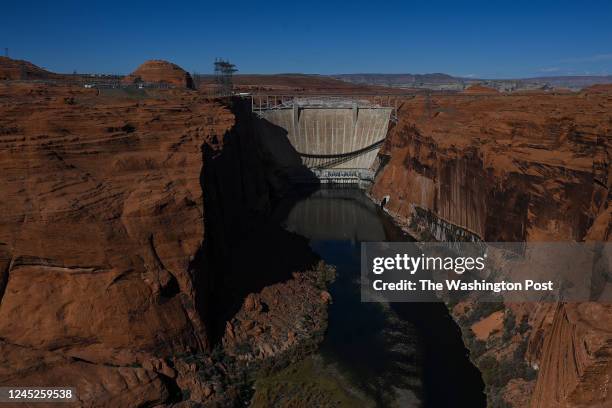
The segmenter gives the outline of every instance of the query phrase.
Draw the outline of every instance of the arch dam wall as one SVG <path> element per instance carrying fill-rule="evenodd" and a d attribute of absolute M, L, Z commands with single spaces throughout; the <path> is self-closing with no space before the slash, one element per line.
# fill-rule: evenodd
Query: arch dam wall
<path fill-rule="evenodd" d="M 264 145 L 278 142 L 278 137 L 285 138 L 291 146 L 292 153 L 295 157 L 278 157 L 287 165 L 300 165 L 306 168 L 322 182 L 348 182 L 356 180 L 367 180 L 373 177 L 372 167 L 378 152 L 386 136 L 393 108 L 375 105 L 365 101 L 346 99 L 327 99 L 301 98 L 262 108 L 254 107 L 254 111 L 261 119 L 258 132 Z M 287 153 L 278 152 L 279 156 Z M 271 150 L 277 150 L 273 145 Z"/>

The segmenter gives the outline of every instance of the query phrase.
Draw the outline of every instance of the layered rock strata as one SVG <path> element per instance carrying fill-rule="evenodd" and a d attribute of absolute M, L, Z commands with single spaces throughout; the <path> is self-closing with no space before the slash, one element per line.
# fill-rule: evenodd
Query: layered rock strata
<path fill-rule="evenodd" d="M 382 154 L 381 166 L 371 193 L 378 202 L 387 196 L 386 209 L 407 229 L 424 240 L 497 241 L 609 241 L 611 225 L 611 176 L 612 94 L 602 87 L 578 94 L 564 95 L 537 94 L 506 96 L 485 95 L 421 96 L 404 100 L 399 111 L 399 123 L 390 133 Z M 451 305 L 453 314 L 464 330 L 464 337 L 475 362 L 482 370 L 491 405 L 546 407 L 605 406 L 612 403 L 609 380 L 612 373 L 612 324 L 609 320 L 612 308 L 604 304 L 514 304 L 487 306 L 468 303 Z M 491 331 L 482 339 L 476 337 L 472 327 L 502 310 L 503 328 Z"/>
<path fill-rule="evenodd" d="M 308 268 L 288 270 L 288 280 L 271 279 L 260 286 L 246 285 L 227 304 L 219 302 L 228 286 L 223 284 L 225 271 L 213 259 L 214 250 L 229 251 L 234 240 L 222 235 L 226 227 L 207 220 L 249 220 L 257 213 L 263 216 L 270 205 L 265 176 L 255 150 L 245 150 L 250 142 L 246 139 L 230 106 L 178 89 L 145 93 L 139 97 L 104 96 L 91 89 L 23 83 L 0 84 L 0 254 L 0 385 L 23 386 L 70 386 L 76 388 L 79 406 L 163 406 L 178 403 L 187 406 L 217 399 L 223 394 L 229 404 L 242 399 L 237 379 L 243 367 L 235 362 L 232 339 L 223 342 L 216 327 L 229 320 L 238 339 L 251 318 L 266 333 L 253 345 L 264 352 L 252 358 L 261 360 L 288 351 L 289 331 L 298 345 L 307 335 L 288 323 L 276 324 L 277 316 L 292 307 L 290 297 L 281 299 L 283 310 L 270 306 L 266 320 L 245 303 L 245 299 L 266 299 L 271 290 L 286 295 L 297 292 L 304 293 L 299 303 L 314 309 L 296 309 L 294 313 L 314 313 L 313 326 L 324 325 L 326 311 L 315 279 L 291 274 Z M 238 215 L 219 215 L 229 201 Z"/>

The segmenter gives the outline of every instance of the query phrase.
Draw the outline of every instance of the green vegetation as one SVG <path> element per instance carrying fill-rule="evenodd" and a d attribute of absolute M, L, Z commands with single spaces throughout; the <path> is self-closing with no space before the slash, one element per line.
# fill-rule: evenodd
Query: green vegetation
<path fill-rule="evenodd" d="M 276 406 L 307 407 L 365 407 L 374 405 L 372 401 L 365 400 L 357 395 L 343 379 L 341 375 L 326 367 L 319 356 L 311 356 L 303 360 L 271 375 L 257 379 L 255 383 L 255 393 L 250 406 L 254 408 Z"/>
<path fill-rule="evenodd" d="M 512 310 L 508 309 L 505 314 L 503 324 L 504 330 L 502 338 L 504 342 L 508 341 L 513 337 L 516 332 L 516 318 Z"/>
<path fill-rule="evenodd" d="M 517 348 L 512 357 L 499 361 L 494 357 L 490 355 L 485 356 L 478 360 L 477 366 L 481 372 L 483 380 L 486 385 L 486 390 L 489 401 L 491 407 L 498 408 L 506 408 L 507 404 L 500 396 L 500 390 L 507 385 L 510 380 L 520 378 L 530 382 L 536 378 L 536 371 L 527 364 L 524 358 L 527 342 L 523 341 Z"/>
<path fill-rule="evenodd" d="M 484 380 L 487 385 L 498 387 L 504 387 L 511 379 L 518 378 L 522 378 L 529 381 L 535 378 L 535 370 L 528 366 L 522 358 L 513 358 L 500 361 L 491 356 L 486 356 L 478 362 L 478 366 L 481 371 Z"/>
<path fill-rule="evenodd" d="M 530 328 L 530 326 L 528 322 L 528 315 L 524 314 L 521 320 L 521 322 L 518 328 L 518 332 L 521 334 L 525 334 Z"/>
<path fill-rule="evenodd" d="M 334 266 L 328 265 L 322 261 L 317 264 L 315 271 L 317 272 L 316 279 L 316 284 L 315 284 L 318 289 L 325 290 L 328 288 L 329 284 L 335 280 L 336 276 L 336 271 Z"/>
<path fill-rule="evenodd" d="M 488 406 L 492 408 L 510 408 L 509 404 L 504 399 L 502 390 L 511 380 L 520 378 L 530 382 L 536 378 L 537 372 L 524 361 L 528 343 L 524 335 L 530 329 L 527 316 L 523 316 L 518 326 L 516 317 L 510 308 L 505 310 L 503 324 L 503 333 L 501 337 L 490 337 L 487 342 L 477 339 L 471 329 L 473 324 L 489 316 L 493 313 L 504 309 L 502 301 L 493 303 L 476 303 L 460 320 L 464 341 L 470 352 L 470 358 L 476 365 L 481 373 L 484 383 L 485 381 Z M 521 340 L 511 356 L 499 360 L 486 350 L 493 350 L 502 343 L 508 343 L 517 334 L 521 335 Z"/>

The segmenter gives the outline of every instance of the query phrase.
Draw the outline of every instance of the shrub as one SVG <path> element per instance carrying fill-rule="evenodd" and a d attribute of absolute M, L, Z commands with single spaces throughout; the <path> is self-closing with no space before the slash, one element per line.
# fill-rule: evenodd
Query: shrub
<path fill-rule="evenodd" d="M 529 330 L 530 326 L 528 322 L 528 317 L 525 313 L 522 318 L 520 324 L 518 328 L 518 332 L 521 334 L 523 334 L 527 332 Z"/>
<path fill-rule="evenodd" d="M 503 325 L 504 327 L 504 333 L 502 337 L 505 342 L 511 339 L 515 333 L 516 325 L 516 319 L 514 313 L 508 309 L 504 317 Z"/>

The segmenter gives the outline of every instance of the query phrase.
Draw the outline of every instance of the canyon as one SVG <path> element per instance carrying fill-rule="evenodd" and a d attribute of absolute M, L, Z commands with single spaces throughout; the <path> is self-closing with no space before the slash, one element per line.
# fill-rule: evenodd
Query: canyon
<path fill-rule="evenodd" d="M 403 101 L 398 113 L 399 122 L 391 131 L 381 154 L 385 157 L 371 192 L 374 199 L 385 202 L 386 210 L 408 231 L 420 240 L 463 241 L 610 241 L 612 208 L 610 204 L 611 170 L 612 93 L 608 86 L 597 86 L 572 95 L 539 94 L 451 96 L 419 96 Z M 610 305 L 597 303 L 551 304 L 517 303 L 490 305 L 465 302 L 449 305 L 452 314 L 461 327 L 472 359 L 482 372 L 490 406 L 542 407 L 609 406 L 612 400 L 609 381 L 612 370 Z"/>
<path fill-rule="evenodd" d="M 281 399 L 291 406 L 308 406 L 308 399 L 283 399 L 295 391 L 273 376 L 302 366 L 317 372 L 316 351 L 325 345 L 329 314 L 349 303 L 335 303 L 329 288 L 337 273 L 324 262 L 311 241 L 338 234 L 337 228 L 314 229 L 308 220 L 308 205 L 294 204 L 293 232 L 279 227 L 274 214 L 293 187 L 259 137 L 250 101 L 239 98 L 214 98 L 191 88 L 190 75 L 172 64 L 156 61 L 145 63 L 129 78 L 173 85 L 167 89 L 149 89 L 137 94 L 122 90 L 110 94 L 65 83 L 40 83 L 16 80 L 0 82 L 0 308 L 0 384 L 72 386 L 79 390 L 78 406 L 222 406 L 252 403 L 259 407 Z M 406 231 L 419 240 L 464 241 L 610 241 L 612 88 L 598 85 L 576 93 L 500 93 L 481 85 L 460 94 L 391 94 L 400 108 L 377 159 L 376 177 L 368 193 Z M 460 328 L 470 359 L 480 371 L 490 407 L 551 407 L 610 406 L 612 399 L 609 382 L 612 371 L 612 308 L 604 304 L 479 304 L 468 301 L 448 302 L 449 313 Z M 244 79 L 243 89 L 338 91 L 358 95 L 366 88 L 337 81 L 298 76 Z M 397 305 L 396 315 L 430 317 L 431 310 L 403 310 Z M 348 199 L 331 194 L 322 201 L 340 208 Z M 332 394 L 310 389 L 323 404 L 333 405 Z M 253 373 L 265 373 L 259 384 L 274 385 L 253 390 Z M 346 241 L 367 239 L 358 227 Z M 437 323 L 447 317 L 436 309 Z M 369 206 L 355 199 L 361 212 Z M 442 331 L 427 341 L 449 335 Z"/>

